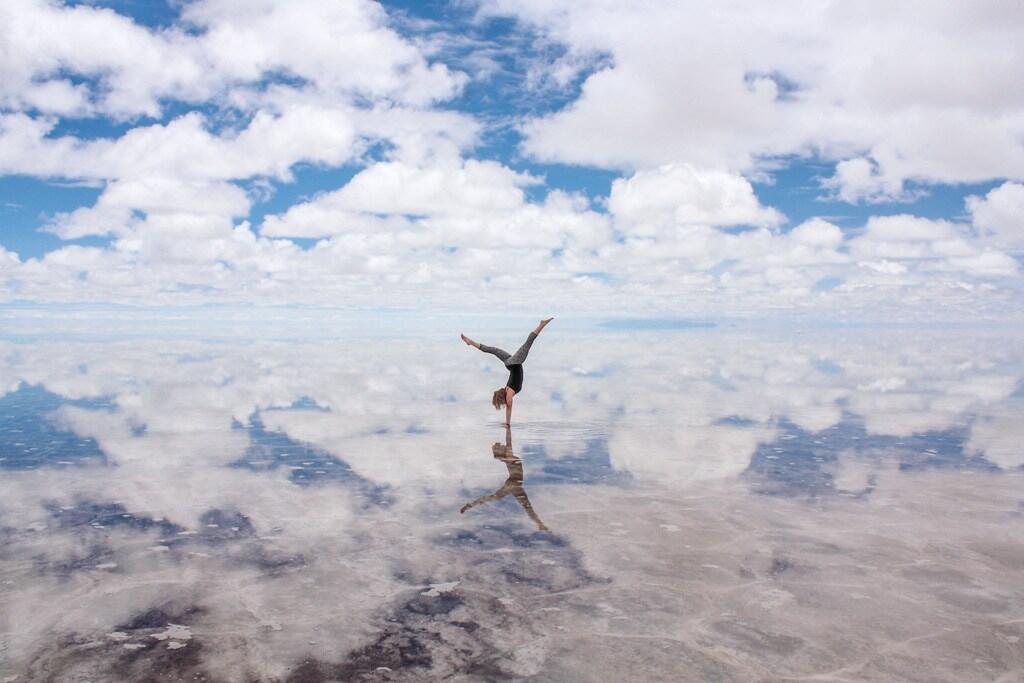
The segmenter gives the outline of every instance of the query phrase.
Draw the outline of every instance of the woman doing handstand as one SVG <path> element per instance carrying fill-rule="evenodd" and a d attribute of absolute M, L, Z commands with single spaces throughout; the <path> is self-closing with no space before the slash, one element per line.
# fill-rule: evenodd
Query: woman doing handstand
<path fill-rule="evenodd" d="M 530 334 L 525 342 L 515 353 L 510 355 L 502 349 L 481 344 L 463 334 L 459 335 L 465 343 L 487 353 L 493 354 L 504 363 L 510 373 L 506 386 L 494 391 L 492 398 L 492 404 L 498 411 L 503 404 L 506 408 L 506 415 L 505 426 L 510 426 L 513 401 L 513 397 L 522 391 L 523 373 L 522 366 L 536 337 L 553 318 L 542 319 Z"/>

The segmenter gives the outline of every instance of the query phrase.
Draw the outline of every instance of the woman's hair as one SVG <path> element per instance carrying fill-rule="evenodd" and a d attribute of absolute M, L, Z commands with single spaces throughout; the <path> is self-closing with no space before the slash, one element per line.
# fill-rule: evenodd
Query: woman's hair
<path fill-rule="evenodd" d="M 502 406 L 506 405 L 506 388 L 502 387 L 494 392 L 492 398 L 492 404 L 496 410 L 500 410 Z"/>

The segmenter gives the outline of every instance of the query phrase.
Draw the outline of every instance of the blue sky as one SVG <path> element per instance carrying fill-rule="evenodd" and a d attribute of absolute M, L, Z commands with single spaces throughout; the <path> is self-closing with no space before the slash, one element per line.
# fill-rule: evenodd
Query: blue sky
<path fill-rule="evenodd" d="M 774 8 L 724 8 L 712 1 L 638 7 L 606 2 L 236 2 L 232 1 L 56 3 L 18 0 L 0 10 L 0 43 L 13 58 L 0 68 L 0 302 L 156 304 L 290 304 L 435 310 L 527 310 L 539 299 L 560 311 L 585 314 L 601 311 L 658 316 L 893 318 L 1013 318 L 1020 314 L 1024 238 L 1024 95 L 1020 95 L 1024 10 L 995 2 L 937 8 L 928 3 L 784 3 Z"/>

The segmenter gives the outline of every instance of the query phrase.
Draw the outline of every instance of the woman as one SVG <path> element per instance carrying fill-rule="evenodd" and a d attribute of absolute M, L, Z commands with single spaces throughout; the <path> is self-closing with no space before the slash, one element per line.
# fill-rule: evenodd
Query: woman
<path fill-rule="evenodd" d="M 484 352 L 493 354 L 501 360 L 509 370 L 510 374 L 506 386 L 494 391 L 492 398 L 492 404 L 498 411 L 503 404 L 506 408 L 506 419 L 504 425 L 510 427 L 513 401 L 513 397 L 522 390 L 523 374 L 522 364 L 525 360 L 536 337 L 553 318 L 542 319 L 537 327 L 531 332 L 526 341 L 515 353 L 511 355 L 499 348 L 480 344 L 463 334 L 459 335 L 466 344 L 477 348 Z"/>
<path fill-rule="evenodd" d="M 517 500 L 540 531 L 550 532 L 534 510 L 523 486 L 524 476 L 522 460 L 514 454 L 510 427 L 506 427 L 506 444 L 496 443 L 492 446 L 493 457 L 505 463 L 508 471 L 508 477 L 503 485 L 494 493 L 482 496 L 462 506 L 460 510 L 461 514 L 472 508 L 482 504 L 502 499 L 510 494 Z"/>

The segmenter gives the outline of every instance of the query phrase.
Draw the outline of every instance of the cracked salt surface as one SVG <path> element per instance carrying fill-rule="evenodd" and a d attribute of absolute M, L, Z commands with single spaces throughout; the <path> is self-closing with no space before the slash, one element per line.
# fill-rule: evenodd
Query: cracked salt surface
<path fill-rule="evenodd" d="M 189 640 L 193 637 L 188 626 L 172 624 L 168 624 L 167 629 L 161 633 L 151 634 L 151 637 L 158 640 L 165 640 L 169 638 L 176 640 Z"/>
<path fill-rule="evenodd" d="M 428 586 L 428 590 L 421 593 L 421 595 L 432 597 L 437 597 L 452 590 L 459 585 L 460 581 L 453 581 L 453 582 L 430 584 Z"/>

